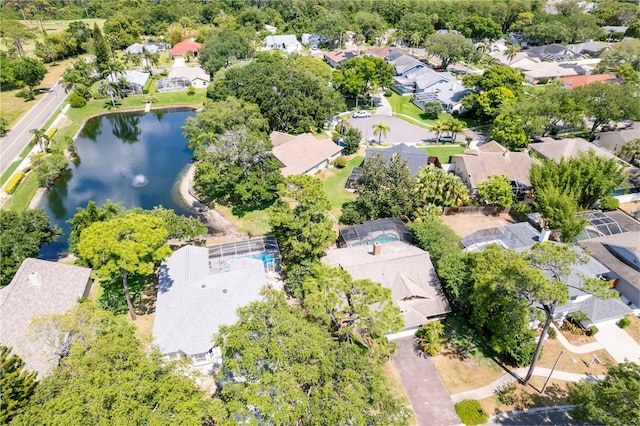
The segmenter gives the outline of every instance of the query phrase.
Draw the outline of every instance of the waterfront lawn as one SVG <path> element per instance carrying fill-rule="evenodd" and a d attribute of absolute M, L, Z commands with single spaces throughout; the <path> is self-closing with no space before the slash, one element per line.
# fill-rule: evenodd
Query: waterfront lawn
<path fill-rule="evenodd" d="M 246 233 L 251 237 L 269 234 L 271 229 L 268 220 L 268 214 L 266 209 L 238 212 L 235 208 L 223 206 L 216 204 L 215 209 L 234 225 L 239 232 Z"/>
<path fill-rule="evenodd" d="M 348 177 L 354 167 L 358 167 L 362 165 L 364 157 L 360 156 L 356 156 L 351 158 L 345 167 L 341 169 L 333 168 L 322 171 L 319 176 L 323 181 L 324 190 L 332 206 L 332 213 L 337 217 L 341 214 L 342 206 L 345 202 L 353 201 L 356 197 L 354 193 L 347 190 L 345 186 Z"/>

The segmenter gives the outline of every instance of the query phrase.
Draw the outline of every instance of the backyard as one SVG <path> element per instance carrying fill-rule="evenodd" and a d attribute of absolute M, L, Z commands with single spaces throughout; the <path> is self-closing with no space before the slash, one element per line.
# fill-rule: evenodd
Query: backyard
<path fill-rule="evenodd" d="M 419 146 L 418 148 L 429 153 L 432 156 L 437 156 L 441 163 L 446 164 L 450 162 L 450 156 L 456 154 L 462 154 L 466 149 L 465 147 L 460 145 L 454 144 L 431 144 L 433 145 Z"/>

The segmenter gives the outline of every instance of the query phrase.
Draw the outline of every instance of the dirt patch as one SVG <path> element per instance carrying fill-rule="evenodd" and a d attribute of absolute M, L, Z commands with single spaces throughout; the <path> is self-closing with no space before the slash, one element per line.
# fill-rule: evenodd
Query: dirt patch
<path fill-rule="evenodd" d="M 568 387 L 569 383 L 562 381 L 550 380 L 543 395 L 539 392 L 544 385 L 546 378 L 542 377 L 533 377 L 530 381 L 529 385 L 525 386 L 515 381 L 515 390 L 510 394 L 511 396 L 509 403 L 505 403 L 501 402 L 497 395 L 479 401 L 485 411 L 491 415 L 537 407 L 545 407 L 562 405 L 567 404 Z"/>
<path fill-rule="evenodd" d="M 629 326 L 624 329 L 639 345 L 640 343 L 640 318 L 632 314 L 626 316 L 631 322 Z"/>
<path fill-rule="evenodd" d="M 478 230 L 502 226 L 517 222 L 507 214 L 503 213 L 495 216 L 488 215 L 469 215 L 459 214 L 455 215 L 441 216 L 443 222 L 453 230 L 458 236 L 462 238 Z"/>
<path fill-rule="evenodd" d="M 619 208 L 624 211 L 628 213 L 632 213 L 640 210 L 640 201 L 633 201 L 635 202 L 620 203 Z"/>

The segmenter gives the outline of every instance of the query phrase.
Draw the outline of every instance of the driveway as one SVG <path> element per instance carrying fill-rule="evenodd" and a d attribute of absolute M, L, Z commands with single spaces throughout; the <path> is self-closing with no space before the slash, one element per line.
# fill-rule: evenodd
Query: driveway
<path fill-rule="evenodd" d="M 425 142 L 436 137 L 436 132 L 428 130 L 418 127 L 398 118 L 385 115 L 380 115 L 376 114 L 371 117 L 363 118 L 349 118 L 348 122 L 354 127 L 361 131 L 364 141 L 371 141 L 372 137 L 377 141 L 377 137 L 373 135 L 373 126 L 381 122 L 387 125 L 390 129 L 387 133 L 386 137 L 382 136 L 381 142 L 394 142 L 398 143 L 403 142 Z"/>
<path fill-rule="evenodd" d="M 411 401 L 412 407 L 416 415 L 418 425 L 440 426 L 445 425 L 457 425 L 461 422 L 455 411 L 452 401 L 434 366 L 429 357 L 424 355 L 420 349 L 416 350 L 413 336 L 396 340 L 398 348 L 393 358 L 393 362 Z"/>
<path fill-rule="evenodd" d="M 607 352 L 619 363 L 624 362 L 626 360 L 640 363 L 640 346 L 625 330 L 621 329 L 614 323 L 602 324 L 598 326 L 599 331 L 595 336 L 596 340 L 601 343 Z"/>

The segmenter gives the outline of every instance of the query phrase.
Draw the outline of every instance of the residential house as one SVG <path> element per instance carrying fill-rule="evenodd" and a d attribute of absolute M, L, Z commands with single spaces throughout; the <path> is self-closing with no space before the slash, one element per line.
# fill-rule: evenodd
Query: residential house
<path fill-rule="evenodd" d="M 383 46 L 379 47 L 373 47 L 367 50 L 366 54 L 370 56 L 375 56 L 384 60 L 387 62 L 390 62 L 399 57 L 408 54 L 405 50 L 397 47 L 389 46 Z"/>
<path fill-rule="evenodd" d="M 410 55 L 403 55 L 395 58 L 388 62 L 394 67 L 395 75 L 397 77 L 405 77 L 412 73 L 424 68 L 428 67 L 427 65 L 414 57 Z"/>
<path fill-rule="evenodd" d="M 150 76 L 150 72 L 144 72 L 132 70 L 128 70 L 130 71 L 125 71 L 118 74 L 113 73 L 108 76 L 109 81 L 116 83 L 122 81 L 121 78 L 127 83 L 123 85 L 127 94 L 143 94 L 143 89 L 149 80 Z"/>
<path fill-rule="evenodd" d="M 287 35 L 270 35 L 265 37 L 263 45 L 264 45 L 264 50 L 281 50 L 285 51 L 289 53 L 298 52 L 301 50 L 301 45 L 294 34 L 289 34 Z"/>
<path fill-rule="evenodd" d="M 160 43 L 155 42 L 151 43 L 147 43 L 143 44 L 139 43 L 135 43 L 129 46 L 125 49 L 125 53 L 129 53 L 137 55 L 144 53 L 145 49 L 149 54 L 161 53 L 166 51 L 167 47 L 166 43 Z"/>
<path fill-rule="evenodd" d="M 39 379 L 47 376 L 58 363 L 60 357 L 59 348 L 52 345 L 51 340 L 38 335 L 30 327 L 34 319 L 46 315 L 63 314 L 76 305 L 79 299 L 88 297 L 92 283 L 90 276 L 92 269 L 36 259 L 27 258 L 22 263 L 9 285 L 0 290 L 0 343 L 13 348 L 12 352 L 20 356 L 25 363 L 25 369 L 38 372 Z"/>
<path fill-rule="evenodd" d="M 329 139 L 317 139 L 312 134 L 308 133 L 295 136 L 286 134 L 281 132 L 274 132 L 270 135 L 273 145 L 273 155 L 282 163 L 281 173 L 285 176 L 300 174 L 307 174 L 312 175 L 321 170 L 330 167 L 332 161 L 340 155 L 343 148 L 339 146 Z"/>
<path fill-rule="evenodd" d="M 580 60 L 586 58 L 585 54 L 580 53 L 572 48 L 571 46 L 567 46 L 553 43 L 555 44 L 551 44 L 538 46 L 528 48 L 525 52 L 528 56 L 543 61 L 563 62 Z"/>
<path fill-rule="evenodd" d="M 629 142 L 636 139 L 640 139 L 640 123 L 634 123 L 632 126 L 622 129 L 599 133 L 593 143 L 612 152 L 616 152 Z"/>
<path fill-rule="evenodd" d="M 531 84 L 535 84 L 558 78 L 570 76 L 583 75 L 587 73 L 587 70 L 581 66 L 567 63 L 545 62 L 541 62 L 522 66 L 521 71 L 527 82 Z"/>
<path fill-rule="evenodd" d="M 525 152 L 512 152 L 493 140 L 475 149 L 469 149 L 463 154 L 456 154 L 451 156 L 451 161 L 454 173 L 469 187 L 471 191 L 476 191 L 479 183 L 486 181 L 492 175 L 505 175 L 511 180 L 513 188 L 519 193 L 525 188 L 530 187 L 529 173 L 531 166 L 538 161 L 533 159 Z"/>
<path fill-rule="evenodd" d="M 620 293 L 623 302 L 629 304 L 631 308 L 636 310 L 640 309 L 640 231 L 634 231 L 583 240 L 578 243 L 592 256 L 605 265 L 608 270 L 602 275 L 612 282 L 612 286 Z"/>
<path fill-rule="evenodd" d="M 594 41 L 589 41 L 581 43 L 575 44 L 571 44 L 567 45 L 567 47 L 578 54 L 585 56 L 592 57 L 597 57 L 604 51 L 610 49 L 610 45 L 609 43 Z"/>
<path fill-rule="evenodd" d="M 302 34 L 301 40 L 301 44 L 307 46 L 314 46 L 316 47 L 326 40 L 326 37 L 318 34 L 312 34 L 304 33 L 306 34 Z"/>
<path fill-rule="evenodd" d="M 409 243 L 412 241 L 412 236 L 400 218 L 396 217 L 367 221 L 361 224 L 340 228 L 337 244 L 338 247 L 353 247 L 363 245 L 374 245 L 372 244 L 394 241 L 403 241 Z"/>
<path fill-rule="evenodd" d="M 549 137 L 546 137 L 541 139 L 543 142 L 531 144 L 530 149 L 537 155 L 542 158 L 553 160 L 554 162 L 559 163 L 562 158 L 569 159 L 578 157 L 580 153 L 586 153 L 592 150 L 597 155 L 606 158 L 618 158 L 607 150 L 600 147 L 581 138 L 567 138 L 559 140 L 555 140 Z"/>
<path fill-rule="evenodd" d="M 170 92 L 187 90 L 189 86 L 193 86 L 195 88 L 207 88 L 210 82 L 210 77 L 208 73 L 198 65 L 194 67 L 176 67 L 172 68 L 168 76 L 168 77 L 157 80 L 156 85 L 156 90 L 159 92 Z"/>
<path fill-rule="evenodd" d="M 566 315 L 573 312 L 580 311 L 587 315 L 588 319 L 583 325 L 588 326 L 617 320 L 632 312 L 625 302 L 616 297 L 602 299 L 584 291 L 585 279 L 590 278 L 604 279 L 611 270 L 596 259 L 590 256 L 578 247 L 572 247 L 572 249 L 583 261 L 571 266 L 569 275 L 563 278 L 563 283 L 567 285 L 570 301 L 556 309 L 554 317 L 557 321 L 562 321 Z M 482 251 L 485 247 L 491 244 L 496 244 L 505 249 L 512 249 L 523 252 L 539 242 L 545 241 L 548 236 L 548 231 L 539 232 L 528 223 L 524 222 L 493 228 L 479 230 L 462 239 L 465 251 L 472 252 Z"/>
<path fill-rule="evenodd" d="M 185 56 L 186 51 L 190 51 L 194 57 L 197 57 L 201 45 L 193 40 L 189 39 L 186 39 L 173 46 L 170 52 L 170 56 L 172 59 L 181 56 Z"/>
<path fill-rule="evenodd" d="M 358 58 L 360 55 L 355 51 L 337 50 L 339 51 L 329 51 L 324 54 L 324 59 L 332 68 L 336 68 L 344 63 L 349 60 L 354 58 Z"/>
<path fill-rule="evenodd" d="M 572 90 L 577 87 L 579 87 L 597 82 L 604 82 L 617 81 L 616 77 L 609 74 L 591 74 L 587 75 L 570 76 L 562 77 L 558 79 L 561 83 L 564 88 L 568 90 Z"/>
<path fill-rule="evenodd" d="M 444 295 L 437 275 L 434 270 L 429 254 L 421 249 L 403 241 L 393 241 L 371 245 L 367 244 L 328 250 L 322 259 L 323 263 L 331 267 L 339 267 L 345 270 L 356 280 L 369 279 L 391 290 L 391 295 L 394 305 L 398 307 L 404 318 L 404 334 L 413 334 L 417 328 L 430 320 L 442 318 L 451 311 L 449 303 Z"/>
<path fill-rule="evenodd" d="M 450 33 L 456 34 L 460 34 L 457 30 L 445 29 L 439 29 L 441 30 L 437 30 L 435 33 L 439 35 Z"/>
<path fill-rule="evenodd" d="M 261 291 L 268 286 L 267 273 L 268 263 L 267 259 L 274 259 L 264 249 L 262 238 L 251 240 L 209 247 L 198 247 L 189 245 L 176 250 L 161 266 L 153 328 L 154 341 L 167 360 L 185 357 L 189 359 L 197 366 L 215 367 L 221 364 L 221 352 L 212 344 L 212 337 L 219 329 L 220 325 L 232 325 L 238 320 L 237 309 L 261 299 Z M 249 249 L 255 247 L 254 251 Z"/>
<path fill-rule="evenodd" d="M 440 168 L 442 167 L 440 162 L 437 156 L 430 156 L 427 151 L 422 150 L 414 146 L 401 143 L 385 149 L 379 149 L 373 148 L 367 149 L 366 154 L 365 161 L 373 155 L 380 155 L 385 158 L 387 162 L 390 162 L 394 155 L 398 155 L 401 159 L 406 161 L 407 166 L 414 176 L 424 167 L 430 165 Z"/>

